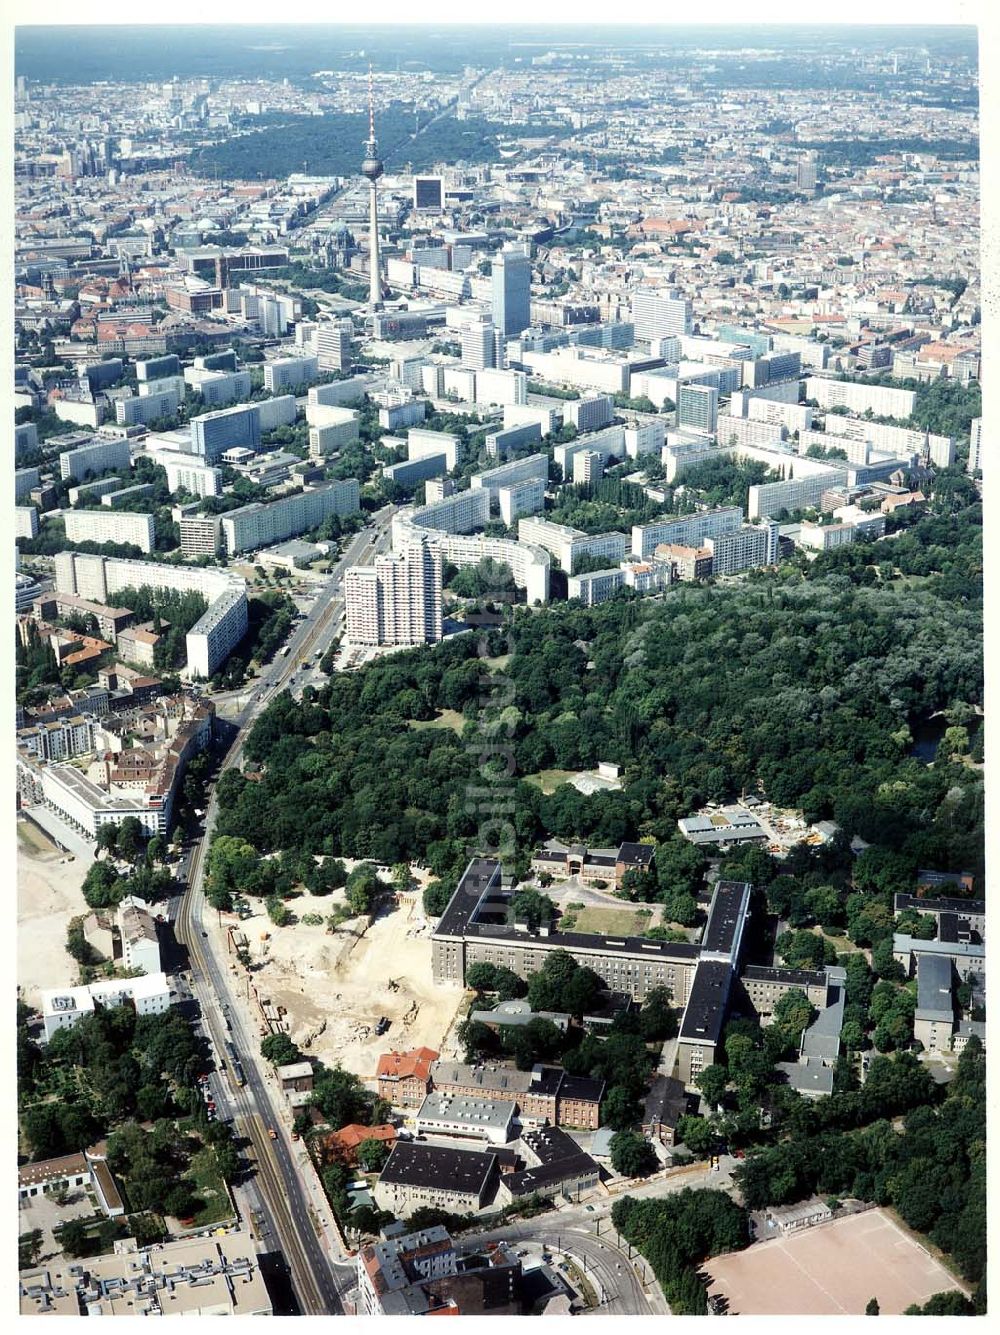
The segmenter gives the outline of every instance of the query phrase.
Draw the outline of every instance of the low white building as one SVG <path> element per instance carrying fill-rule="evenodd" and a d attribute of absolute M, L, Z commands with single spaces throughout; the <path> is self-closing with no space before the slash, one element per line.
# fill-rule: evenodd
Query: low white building
<path fill-rule="evenodd" d="M 454 1095 L 446 1091 L 433 1091 L 426 1096 L 416 1116 L 416 1127 L 418 1134 L 433 1134 L 452 1137 L 478 1139 L 493 1145 L 504 1145 L 512 1138 L 515 1109 L 514 1102 Z"/>
<path fill-rule="evenodd" d="M 96 1007 L 112 1008 L 131 1003 L 139 1015 L 162 1014 L 170 1007 L 170 989 L 166 974 L 159 972 L 134 978 L 109 980 L 79 987 L 42 990 L 41 994 L 43 1019 L 46 1042 L 59 1030 L 74 1027 L 82 1016 L 93 1013 Z"/>

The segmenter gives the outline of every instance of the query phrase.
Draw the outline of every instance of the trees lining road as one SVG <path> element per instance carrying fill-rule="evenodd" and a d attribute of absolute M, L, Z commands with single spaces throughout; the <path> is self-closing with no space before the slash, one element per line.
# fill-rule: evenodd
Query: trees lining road
<path fill-rule="evenodd" d="M 211 839 L 217 812 L 214 791 L 205 814 L 203 833 L 191 851 L 189 878 L 174 927 L 177 939 L 188 948 L 191 962 L 192 991 L 199 999 L 204 1022 L 218 1054 L 224 1050 L 226 1030 L 213 999 L 226 1006 L 233 1041 L 240 1053 L 247 1084 L 243 1089 L 229 1088 L 238 1128 L 249 1136 L 256 1158 L 258 1187 L 291 1271 L 292 1284 L 304 1314 L 343 1314 L 342 1295 L 349 1286 L 349 1275 L 338 1271 L 319 1240 L 298 1168 L 282 1135 L 272 1142 L 265 1128 L 282 1124 L 260 1069 L 255 1037 L 246 1032 L 232 996 L 227 968 L 217 960 L 203 931 L 205 853 Z M 236 719 L 238 734 L 220 767 L 220 774 L 239 762 L 247 732 L 268 699 L 290 681 L 302 656 L 311 653 L 338 614 L 344 570 L 379 542 L 391 518 L 391 510 L 384 514 L 374 533 L 365 529 L 351 541 L 309 614 L 288 640 L 289 653 L 269 666 L 261 675 L 256 690 Z"/>

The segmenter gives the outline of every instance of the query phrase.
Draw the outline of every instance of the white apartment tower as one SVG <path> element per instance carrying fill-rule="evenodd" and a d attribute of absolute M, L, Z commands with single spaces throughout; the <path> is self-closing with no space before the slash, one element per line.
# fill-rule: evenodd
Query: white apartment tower
<path fill-rule="evenodd" d="M 693 325 L 692 306 L 690 301 L 679 296 L 676 292 L 667 294 L 653 288 L 639 288 L 633 295 L 632 309 L 636 340 L 651 340 L 691 334 Z"/>
<path fill-rule="evenodd" d="M 437 546 L 424 538 L 405 545 L 402 550 L 376 557 L 373 567 L 351 567 L 345 575 L 346 626 L 348 643 L 360 646 L 410 646 L 439 641 L 442 637 L 442 557 Z"/>
<path fill-rule="evenodd" d="M 461 346 L 461 363 L 463 368 L 478 371 L 495 368 L 495 332 L 491 321 L 485 319 L 464 325 L 460 330 Z"/>
<path fill-rule="evenodd" d="M 970 444 L 967 471 L 971 474 L 982 470 L 981 438 L 982 430 L 982 417 L 972 420 L 970 428 Z"/>

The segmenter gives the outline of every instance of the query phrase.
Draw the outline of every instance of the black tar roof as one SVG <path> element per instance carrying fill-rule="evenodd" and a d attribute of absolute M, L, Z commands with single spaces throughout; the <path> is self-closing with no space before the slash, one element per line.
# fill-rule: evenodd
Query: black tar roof
<path fill-rule="evenodd" d="M 493 1153 L 420 1145 L 397 1141 L 380 1176 L 381 1181 L 410 1186 L 420 1186 L 465 1193 L 481 1193 L 497 1163 L 496 1157 Z"/>
<path fill-rule="evenodd" d="M 528 944 L 547 943 L 553 950 L 561 947 L 571 950 L 601 949 L 621 954 L 647 956 L 652 959 L 691 960 L 699 958 L 699 946 L 689 943 L 665 943 L 638 937 L 611 937 L 580 933 L 550 931 L 547 937 L 530 935 L 505 923 L 473 923 L 472 918 L 483 895 L 489 889 L 494 896 L 500 887 L 500 863 L 491 859 L 474 859 L 467 868 L 435 929 L 434 935 L 438 937 L 477 937 Z"/>
<path fill-rule="evenodd" d="M 648 866 L 652 861 L 655 849 L 653 845 L 648 845 L 632 842 L 623 842 L 620 846 L 618 852 L 618 861 L 626 865 L 643 866 Z"/>
<path fill-rule="evenodd" d="M 576 1142 L 564 1131 L 557 1127 L 545 1127 L 533 1132 L 526 1133 L 522 1141 L 536 1154 L 543 1166 L 555 1162 L 580 1155 L 581 1151 Z"/>
<path fill-rule="evenodd" d="M 527 1093 L 554 1096 L 560 1092 L 562 1082 L 564 1077 L 561 1068 L 551 1067 L 541 1067 L 536 1074 L 533 1070 L 533 1079 Z"/>
<path fill-rule="evenodd" d="M 895 895 L 894 908 L 896 913 L 911 909 L 926 913 L 953 912 L 963 916 L 985 914 L 985 901 L 955 897 L 921 897 L 900 892 Z"/>
<path fill-rule="evenodd" d="M 741 976 L 745 979 L 764 981 L 784 982 L 789 984 L 798 983 L 804 986 L 821 985 L 825 983 L 826 977 L 825 972 L 747 965 L 742 969 Z"/>
<path fill-rule="evenodd" d="M 573 1099 L 594 1102 L 599 1102 L 604 1093 L 605 1082 L 587 1077 L 564 1075 L 559 1091 L 560 1099 Z"/>
<path fill-rule="evenodd" d="M 599 1178 L 600 1170 L 596 1162 L 588 1155 L 580 1151 L 574 1157 L 561 1159 L 552 1163 L 523 1170 L 505 1177 L 504 1182 L 513 1197 L 527 1196 L 546 1186 L 588 1177 Z"/>
<path fill-rule="evenodd" d="M 732 881 L 718 881 L 713 902 L 703 935 L 702 950 L 707 952 L 730 953 L 736 943 L 743 914 L 744 899 L 748 891 L 747 883 Z"/>
<path fill-rule="evenodd" d="M 652 1082 L 644 1103 L 643 1123 L 674 1122 L 687 1111 L 688 1099 L 683 1082 L 670 1076 L 659 1076 Z"/>
<path fill-rule="evenodd" d="M 696 970 L 680 1030 L 680 1039 L 697 1042 L 717 1043 L 721 1034 L 725 1018 L 728 998 L 733 975 L 729 964 L 721 961 L 701 960 Z"/>

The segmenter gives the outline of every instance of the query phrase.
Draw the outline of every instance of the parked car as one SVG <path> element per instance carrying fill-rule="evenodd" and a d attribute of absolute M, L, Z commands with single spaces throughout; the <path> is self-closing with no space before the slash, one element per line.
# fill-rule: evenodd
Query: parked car
<path fill-rule="evenodd" d="M 384 1014 L 378 1021 L 375 1027 L 375 1032 L 378 1036 L 383 1034 L 391 1027 L 391 1022 Z"/>

